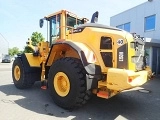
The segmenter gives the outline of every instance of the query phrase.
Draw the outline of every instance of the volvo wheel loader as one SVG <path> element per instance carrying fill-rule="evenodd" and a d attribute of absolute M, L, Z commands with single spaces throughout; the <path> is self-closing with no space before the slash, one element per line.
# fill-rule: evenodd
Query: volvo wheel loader
<path fill-rule="evenodd" d="M 66 10 L 62 10 L 60 11 L 44 17 L 43 19 L 40 19 L 40 27 L 42 27 L 45 19 L 50 27 L 48 27 L 49 33 L 49 40 L 45 42 L 41 42 L 36 46 L 32 46 L 31 40 L 28 40 L 27 44 L 35 51 L 32 53 L 27 53 L 19 55 L 15 60 L 13 64 L 12 71 L 13 81 L 16 87 L 20 89 L 30 88 L 36 81 L 40 81 L 43 83 L 45 83 L 51 96 L 56 104 L 61 107 L 67 109 L 73 109 L 81 106 L 87 102 L 90 98 L 92 94 L 96 94 L 99 97 L 108 99 L 117 94 L 121 92 L 135 87 L 140 86 L 147 82 L 147 78 L 150 73 L 146 65 L 144 51 L 144 40 L 139 36 L 135 34 L 131 34 L 123 30 L 117 28 L 95 23 L 95 18 L 98 18 L 98 12 L 94 13 L 92 17 L 91 23 L 89 23 L 87 18 L 80 18 L 76 15 Z"/>

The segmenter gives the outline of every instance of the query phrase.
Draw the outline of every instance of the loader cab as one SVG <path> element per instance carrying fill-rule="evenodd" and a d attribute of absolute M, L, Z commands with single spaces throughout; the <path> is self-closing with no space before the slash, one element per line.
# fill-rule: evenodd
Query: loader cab
<path fill-rule="evenodd" d="M 76 15 L 70 12 L 65 10 L 61 10 L 61 11 L 54 13 L 45 17 L 45 18 L 49 23 L 49 35 L 50 45 L 58 40 L 62 40 L 67 39 L 67 37 L 70 31 L 71 31 L 75 28 L 87 22 L 89 20 L 85 18 L 80 18 Z"/>

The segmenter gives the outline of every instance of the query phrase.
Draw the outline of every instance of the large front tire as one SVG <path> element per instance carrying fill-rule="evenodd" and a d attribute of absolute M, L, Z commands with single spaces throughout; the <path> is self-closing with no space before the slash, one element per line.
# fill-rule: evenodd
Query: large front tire
<path fill-rule="evenodd" d="M 50 69 L 49 72 L 48 82 L 50 94 L 56 104 L 61 107 L 67 109 L 73 109 L 81 106 L 87 102 L 89 100 L 91 92 L 89 91 L 87 91 L 86 84 L 86 72 L 80 60 L 79 59 L 71 58 L 62 58 L 53 63 L 53 64 Z"/>

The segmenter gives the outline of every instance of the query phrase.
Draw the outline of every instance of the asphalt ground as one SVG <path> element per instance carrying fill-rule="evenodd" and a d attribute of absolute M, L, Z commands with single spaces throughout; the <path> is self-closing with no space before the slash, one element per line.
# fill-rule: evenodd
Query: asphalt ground
<path fill-rule="evenodd" d="M 12 63 L 0 63 L 0 120 L 72 120 L 70 119 L 77 120 L 160 120 L 160 77 L 155 77 L 154 79 L 149 81 L 144 85 L 131 91 L 127 91 L 119 94 L 114 97 L 107 100 L 105 99 L 99 98 L 95 96 L 85 105 L 79 109 L 72 111 L 68 111 L 61 108 L 56 105 L 53 101 L 49 95 L 47 90 L 40 89 L 40 82 L 36 82 L 34 86 L 30 89 L 20 90 L 15 87 L 12 81 L 12 70 L 11 72 Z M 140 92 L 136 89 L 144 89 L 150 92 Z"/>

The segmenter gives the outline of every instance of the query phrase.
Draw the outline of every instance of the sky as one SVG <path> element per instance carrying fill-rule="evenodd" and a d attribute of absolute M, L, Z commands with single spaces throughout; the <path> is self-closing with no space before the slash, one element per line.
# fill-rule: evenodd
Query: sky
<path fill-rule="evenodd" d="M 145 2 L 147 2 L 147 0 L 0 0 L 0 36 L 3 35 L 0 39 L 5 38 L 5 41 L 9 44 L 9 48 L 18 47 L 22 51 L 28 38 L 30 38 L 33 32 L 38 32 L 42 33 L 45 38 L 47 38 L 47 34 L 46 23 L 43 28 L 39 28 L 39 19 L 44 17 L 45 16 L 58 11 L 62 9 L 65 9 L 74 13 L 80 17 L 85 17 L 89 19 L 90 20 L 92 15 L 95 11 L 99 11 L 99 14 L 98 23 L 108 25 L 110 25 L 110 17 L 136 6 Z"/>

